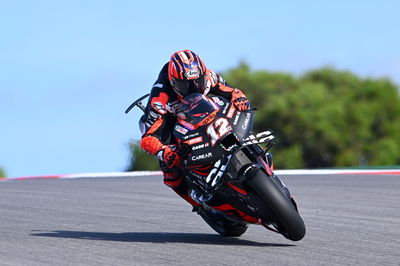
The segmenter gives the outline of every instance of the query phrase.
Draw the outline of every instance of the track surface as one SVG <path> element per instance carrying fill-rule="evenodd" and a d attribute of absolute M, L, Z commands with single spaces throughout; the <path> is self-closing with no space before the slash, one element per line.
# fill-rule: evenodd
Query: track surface
<path fill-rule="evenodd" d="M 332 175 L 328 176 L 287 176 L 282 178 L 296 197 L 307 228 L 306 238 L 299 242 L 292 242 L 259 226 L 251 226 L 241 238 L 223 238 L 214 233 L 199 216 L 191 212 L 190 206 L 162 184 L 161 177 L 39 180 L 0 182 L 0 265 L 244 265 L 400 265 L 400 176 L 390 175 Z"/>

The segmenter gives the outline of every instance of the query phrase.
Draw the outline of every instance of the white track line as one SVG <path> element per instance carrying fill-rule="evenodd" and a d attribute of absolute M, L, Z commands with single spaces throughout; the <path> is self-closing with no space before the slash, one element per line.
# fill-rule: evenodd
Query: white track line
<path fill-rule="evenodd" d="M 134 172 L 122 172 L 100 173 L 93 173 L 71 174 L 62 175 L 40 176 L 17 177 L 11 178 L 6 178 L 0 179 L 0 181 L 14 181 L 18 180 L 39 179 L 66 179 L 89 178 L 103 178 L 126 177 L 151 176 L 157 176 L 162 175 L 162 171 L 136 171 Z M 278 175 L 334 175 L 341 174 L 339 175 L 370 174 L 380 175 L 385 174 L 400 175 L 400 169 L 386 169 L 382 170 L 376 169 L 367 170 L 359 169 L 361 170 L 353 169 L 344 170 L 326 169 L 292 169 L 290 170 L 275 170 L 274 173 Z"/>

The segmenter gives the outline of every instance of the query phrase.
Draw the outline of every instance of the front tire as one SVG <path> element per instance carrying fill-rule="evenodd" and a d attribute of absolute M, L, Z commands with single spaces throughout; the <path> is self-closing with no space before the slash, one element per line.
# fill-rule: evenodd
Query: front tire
<path fill-rule="evenodd" d="M 252 177 L 246 182 L 250 187 L 263 202 L 271 213 L 273 217 L 266 217 L 271 220 L 280 233 L 287 238 L 293 241 L 298 241 L 302 239 L 306 233 L 306 229 L 303 221 L 291 200 L 286 197 L 283 192 L 269 176 L 261 170 L 257 169 Z"/>

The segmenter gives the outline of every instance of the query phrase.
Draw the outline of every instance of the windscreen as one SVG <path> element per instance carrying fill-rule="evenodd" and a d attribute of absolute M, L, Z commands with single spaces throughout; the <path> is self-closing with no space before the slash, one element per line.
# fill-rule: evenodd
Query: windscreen
<path fill-rule="evenodd" d="M 210 123 L 214 119 L 215 115 L 218 110 L 218 106 L 216 104 L 212 104 L 208 98 L 203 95 L 198 93 L 187 95 L 182 102 L 182 110 L 184 114 L 184 120 L 194 126 L 199 126 Z"/>

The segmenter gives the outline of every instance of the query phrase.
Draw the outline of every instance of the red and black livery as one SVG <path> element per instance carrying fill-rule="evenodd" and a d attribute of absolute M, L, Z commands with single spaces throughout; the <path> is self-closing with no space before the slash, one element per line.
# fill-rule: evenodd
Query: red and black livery
<path fill-rule="evenodd" d="M 289 239 L 296 241 L 302 239 L 305 233 L 305 226 L 297 211 L 297 207 L 288 189 L 273 172 L 266 156 L 266 152 L 272 145 L 274 138 L 269 130 L 252 136 L 254 111 L 250 110 L 243 112 L 238 111 L 231 102 L 221 97 L 206 97 L 200 94 L 192 94 L 185 98 L 182 113 L 178 114 L 178 119 L 174 127 L 174 136 L 179 147 L 185 150 L 183 168 L 186 184 L 189 189 L 189 197 L 200 205 L 194 209 L 203 217 L 206 222 L 220 234 L 228 236 L 238 236 L 244 233 L 249 223 L 263 225 L 269 229 L 280 233 Z M 259 144 L 267 142 L 267 149 L 263 149 Z"/>

